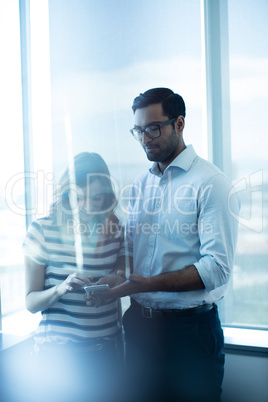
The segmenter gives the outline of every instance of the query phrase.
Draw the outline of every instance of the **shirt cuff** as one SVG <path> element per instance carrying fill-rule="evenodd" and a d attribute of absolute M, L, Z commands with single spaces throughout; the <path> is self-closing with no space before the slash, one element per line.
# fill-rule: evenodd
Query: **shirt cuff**
<path fill-rule="evenodd" d="M 196 268 L 207 291 L 209 292 L 224 285 L 228 282 L 230 275 L 216 260 L 213 256 L 205 256 L 197 262 L 193 264 Z"/>

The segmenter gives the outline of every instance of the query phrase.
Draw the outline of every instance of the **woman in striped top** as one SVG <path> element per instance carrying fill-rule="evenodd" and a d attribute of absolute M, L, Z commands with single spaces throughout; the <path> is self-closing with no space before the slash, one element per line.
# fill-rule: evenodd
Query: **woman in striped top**
<path fill-rule="evenodd" d="M 93 284 L 105 276 L 113 275 L 113 272 L 125 265 L 123 228 L 114 213 L 116 198 L 112 187 L 110 175 L 107 165 L 98 154 L 85 152 L 77 155 L 72 163 L 62 176 L 57 187 L 57 197 L 50 210 L 49 216 L 36 220 L 30 225 L 23 245 L 25 256 L 26 278 L 26 308 L 33 313 L 41 311 L 42 317 L 35 335 L 35 352 L 44 367 L 48 364 L 50 370 L 42 370 L 50 375 L 45 377 L 49 384 L 51 378 L 59 377 L 55 372 L 64 372 L 63 383 L 70 381 L 69 375 L 77 380 L 74 394 L 78 392 L 81 401 L 81 387 L 95 384 L 95 390 L 100 387 L 99 380 L 104 380 L 106 385 L 111 377 L 114 385 L 114 375 L 120 366 L 121 317 L 120 300 L 111 300 L 98 307 L 86 305 L 84 286 Z M 66 395 L 62 396 L 62 384 L 59 378 L 57 390 L 61 393 L 62 400 L 66 400 Z M 111 393 L 108 400 L 106 391 L 104 401 L 112 400 Z M 88 399 L 90 392 L 88 388 L 84 398 Z M 59 394 L 54 398 L 59 402 Z M 54 389 L 53 396 L 57 394 Z"/>

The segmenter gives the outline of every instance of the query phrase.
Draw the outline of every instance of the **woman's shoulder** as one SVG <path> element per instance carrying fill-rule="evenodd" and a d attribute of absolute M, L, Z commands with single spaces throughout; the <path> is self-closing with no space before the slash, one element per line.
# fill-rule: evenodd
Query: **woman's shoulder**
<path fill-rule="evenodd" d="M 49 231 L 54 230 L 52 231 L 58 230 L 57 226 L 53 220 L 50 216 L 44 216 L 46 217 L 37 218 L 31 222 L 31 223 L 28 228 L 28 233 L 39 233 L 43 236 L 45 232 L 49 230 Z"/>
<path fill-rule="evenodd" d="M 43 227 L 50 226 L 54 224 L 54 221 L 52 217 L 48 216 L 44 216 L 44 217 L 37 218 L 32 221 L 30 225 L 30 226 L 39 227 Z"/>

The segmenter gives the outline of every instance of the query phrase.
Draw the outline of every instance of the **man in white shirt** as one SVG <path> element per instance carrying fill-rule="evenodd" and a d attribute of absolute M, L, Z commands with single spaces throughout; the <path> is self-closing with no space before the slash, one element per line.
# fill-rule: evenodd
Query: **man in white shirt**
<path fill-rule="evenodd" d="M 149 160 L 154 162 L 152 168 L 134 182 L 130 196 L 127 238 L 130 256 L 133 256 L 133 269 L 127 280 L 108 291 L 107 295 L 119 297 L 131 294 L 131 305 L 123 317 L 126 343 L 126 361 L 133 387 L 129 387 L 129 400 L 148 401 L 219 402 L 224 371 L 223 334 L 215 302 L 223 297 L 232 271 L 237 238 L 239 203 L 230 183 L 222 172 L 215 166 L 196 155 L 192 146 L 186 146 L 183 137 L 185 122 L 185 105 L 181 96 L 166 88 L 156 88 L 149 90 L 135 98 L 132 108 L 134 112 L 134 127 L 131 131 L 134 138 L 139 141 Z"/>

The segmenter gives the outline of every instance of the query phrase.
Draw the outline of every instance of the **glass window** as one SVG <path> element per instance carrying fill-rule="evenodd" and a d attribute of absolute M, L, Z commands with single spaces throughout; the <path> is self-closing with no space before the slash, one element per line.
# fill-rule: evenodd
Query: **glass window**
<path fill-rule="evenodd" d="M 225 315 L 223 319 L 226 324 L 268 328 L 267 302 L 268 286 L 268 205 L 267 201 L 268 193 L 268 161 L 267 157 L 268 141 L 267 131 L 268 121 L 268 33 L 266 19 L 268 11 L 268 3 L 264 0 L 260 0 L 256 2 L 237 0 L 229 0 L 229 35 L 230 69 L 231 127 L 233 177 L 241 199 L 241 205 L 239 233 L 233 278 L 228 294 L 225 299 Z"/>
<path fill-rule="evenodd" d="M 184 136 L 187 144 L 192 143 L 200 156 L 206 156 L 202 139 L 202 117 L 200 0 L 169 0 L 97 1 L 44 0 L 31 3 L 31 55 L 33 116 L 33 175 L 37 188 L 36 199 L 38 216 L 46 215 L 50 203 L 53 184 L 63 171 L 70 155 L 85 151 L 97 152 L 105 159 L 113 176 L 119 200 L 119 215 L 124 218 L 129 186 L 134 178 L 150 166 L 141 147 L 132 137 L 129 130 L 133 125 L 132 102 L 134 97 L 149 88 L 161 86 L 170 87 L 184 97 L 186 104 L 186 125 Z M 251 1 L 229 0 L 229 29 L 231 124 L 233 179 L 241 198 L 240 228 L 234 274 L 222 307 L 223 324 L 259 327 L 268 327 L 267 312 L 268 273 L 267 268 L 268 243 L 267 202 L 268 193 L 267 153 L 268 59 L 266 16 L 268 9 L 266 0 Z M 1 217 L 0 270 L 2 298 L 2 315 L 6 315 L 24 309 L 24 277 L 21 247 L 25 232 L 23 140 L 22 125 L 19 14 L 19 1 L 11 0 L 0 4 L 1 23 L 0 28 L 0 51 L 6 63 L 0 63 L 0 130 L 5 136 L 0 151 L 1 170 L 0 177 L 1 198 L 0 211 Z M 71 138 L 66 133 L 66 121 L 71 122 Z"/>
<path fill-rule="evenodd" d="M 53 179 L 59 177 L 67 163 L 70 152 L 74 154 L 86 150 L 100 153 L 106 161 L 114 178 L 116 188 L 123 205 L 126 201 L 128 186 L 136 176 L 150 166 L 140 146 L 132 137 L 129 131 L 133 124 L 131 106 L 133 98 L 150 87 L 167 86 L 182 94 L 187 105 L 186 142 L 194 145 L 198 153 L 202 156 L 201 113 L 201 54 L 200 31 L 200 7 L 199 0 L 188 2 L 174 0 L 136 1 L 109 0 L 91 1 L 53 1 L 43 0 L 39 2 L 30 2 L 31 22 L 31 67 L 32 98 L 33 156 L 31 177 L 36 188 L 35 200 L 38 208 L 34 211 L 37 216 L 46 215 L 51 198 Z M 0 75 L 4 85 L 0 97 L 5 118 L 1 120 L 1 132 L 6 132 L 6 142 L 1 149 L 3 156 L 0 183 L 4 195 L 6 183 L 24 171 L 23 162 L 19 20 L 19 2 L 15 1 L 1 3 L 1 15 L 6 14 L 5 24 L 1 24 L 1 52 L 9 62 L 1 65 Z M 24 278 L 21 246 L 25 232 L 24 182 L 22 178 L 16 182 L 12 197 L 13 205 L 21 207 L 19 214 L 3 202 L 0 209 L 5 223 L 1 229 L 1 255 L 2 309 L 4 315 L 24 308 Z M 66 139 L 66 120 L 71 122 L 71 138 Z M 48 34 L 50 38 L 50 47 L 48 47 Z M 9 274 L 16 269 L 14 276 Z M 121 208 L 122 215 L 126 212 Z"/>
<path fill-rule="evenodd" d="M 1 193 L 0 202 L 0 267 L 1 301 L 2 317 L 24 308 L 24 278 L 23 257 L 21 246 L 25 233 L 24 169 L 23 150 L 22 119 L 21 73 L 20 52 L 19 10 L 18 1 L 11 0 L 0 4 L 1 23 L 0 28 L 0 51 L 1 55 L 0 72 L 0 128 L 1 136 L 0 159 L 0 189 Z"/>
<path fill-rule="evenodd" d="M 50 88 L 49 65 L 48 6 L 47 1 L 31 2 L 30 6 L 31 18 L 30 36 L 31 56 L 27 61 L 30 65 L 31 76 L 26 77 L 31 84 L 28 89 L 32 102 L 27 106 L 31 109 L 29 114 L 32 119 L 29 123 L 32 127 L 31 144 L 25 142 L 25 146 L 34 151 L 26 153 L 32 160 L 30 164 L 33 169 L 25 171 L 22 122 L 22 82 L 20 40 L 19 1 L 11 1 L 1 3 L 0 15 L 5 17 L 1 25 L 0 40 L 0 50 L 6 63 L 1 63 L 0 68 L 1 91 L 0 96 L 1 113 L 0 128 L 5 137 L 1 147 L 1 165 L 0 184 L 3 195 L 1 203 L 1 226 L 0 230 L 1 242 L 0 247 L 2 319 L 3 331 L 11 333 L 20 334 L 27 332 L 35 328 L 40 316 L 39 314 L 33 316 L 25 311 L 24 265 L 23 261 L 22 244 L 26 232 L 25 205 L 25 195 L 24 179 L 26 175 L 30 180 L 30 185 L 34 191 L 31 210 L 26 212 L 32 216 L 42 216 L 47 213 L 47 209 L 52 198 L 53 179 L 52 170 Z"/>
<path fill-rule="evenodd" d="M 135 177 L 146 170 L 150 165 L 139 143 L 133 139 L 129 131 L 133 126 L 133 116 L 131 108 L 134 97 L 150 88 L 157 87 L 169 87 L 183 96 L 186 103 L 186 127 L 184 133 L 186 144 L 192 143 L 198 153 L 202 156 L 202 115 L 201 70 L 200 1 L 196 0 L 188 2 L 176 0 L 159 0 L 111 1 L 107 0 L 93 1 L 60 1 L 49 1 L 50 21 L 52 129 L 53 168 L 57 177 L 67 163 L 68 151 L 71 147 L 73 155 L 83 151 L 91 151 L 99 153 L 106 161 L 113 176 L 119 198 L 118 214 L 124 218 L 129 186 Z M 71 140 L 66 136 L 65 117 L 71 122 Z"/>
<path fill-rule="evenodd" d="M 164 3 L 160 0 L 152 1 L 79 1 L 74 2 L 58 1 L 49 3 L 50 21 L 52 104 L 53 156 L 55 173 L 60 172 L 66 162 L 68 147 L 64 124 L 64 116 L 69 115 L 72 128 L 72 149 L 74 154 L 85 150 L 99 152 L 109 165 L 117 180 L 121 175 L 123 182 L 131 181 L 140 172 L 144 171 L 148 164 L 140 146 L 132 137 L 129 131 L 133 124 L 131 107 L 134 97 L 152 87 L 161 86 L 171 87 L 185 98 L 187 109 L 185 136 L 187 143 L 193 143 L 198 153 L 202 153 L 201 124 L 201 54 L 200 31 L 200 6 L 198 0 L 189 2 L 168 0 Z"/>

